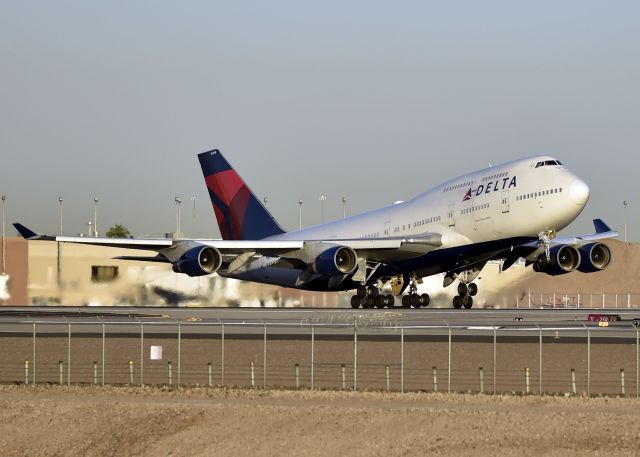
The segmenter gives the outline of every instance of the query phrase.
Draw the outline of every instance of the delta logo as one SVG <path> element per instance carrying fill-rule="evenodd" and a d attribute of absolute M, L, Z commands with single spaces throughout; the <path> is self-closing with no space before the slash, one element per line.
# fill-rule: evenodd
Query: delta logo
<path fill-rule="evenodd" d="M 517 187 L 517 179 L 515 175 L 511 179 L 507 177 L 501 180 L 493 181 L 489 181 L 486 185 L 484 184 L 479 185 L 476 189 L 470 188 L 466 193 L 463 198 L 463 202 L 471 199 L 473 195 L 478 196 L 501 190 L 505 190 L 509 189 L 513 187 Z"/>

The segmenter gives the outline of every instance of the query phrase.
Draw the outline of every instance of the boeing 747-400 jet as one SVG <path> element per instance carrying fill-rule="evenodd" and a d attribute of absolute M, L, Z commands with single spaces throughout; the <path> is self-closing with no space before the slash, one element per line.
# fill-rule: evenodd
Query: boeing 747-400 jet
<path fill-rule="evenodd" d="M 20 224 L 13 224 L 24 238 L 110 246 L 156 252 L 156 256 L 127 256 L 120 259 L 171 263 L 175 272 L 195 276 L 217 273 L 223 277 L 315 291 L 357 290 L 350 302 L 354 308 L 392 307 L 396 303 L 393 295 L 380 293 L 389 284 L 394 295 L 403 295 L 401 302 L 404 307 L 429 306 L 429 294 L 417 295 L 417 284 L 426 276 L 445 273 L 444 287 L 459 279 L 452 305 L 456 308 L 471 308 L 478 289 L 474 281 L 489 260 L 503 260 L 503 271 L 522 258 L 538 272 L 556 276 L 578 270 L 586 274 L 606 269 L 612 260 L 611 250 L 599 240 L 618 235 L 599 219 L 594 219 L 595 233 L 560 239 L 555 235 L 576 218 L 584 208 L 590 195 L 588 186 L 555 158 L 547 156 L 530 157 L 472 172 L 431 188 L 413 199 L 342 219 L 290 232 L 284 231 L 217 149 L 198 155 L 221 234 L 222 240 L 170 239 L 116 239 L 38 235 Z"/>

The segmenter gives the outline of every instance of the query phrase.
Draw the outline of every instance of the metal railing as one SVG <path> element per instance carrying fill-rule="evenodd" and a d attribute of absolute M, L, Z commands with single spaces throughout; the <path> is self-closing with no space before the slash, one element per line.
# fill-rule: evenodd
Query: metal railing
<path fill-rule="evenodd" d="M 0 333 L 0 382 L 18 383 L 172 385 L 231 386 L 261 388 L 319 388 L 361 390 L 419 391 L 538 394 L 596 394 L 640 396 L 640 330 L 627 326 L 600 327 L 585 325 L 570 327 L 462 327 L 445 324 L 412 326 L 363 324 L 308 324 L 165 322 L 75 322 L 61 323 L 32 321 Z M 162 346 L 163 360 L 151 360 L 151 346 Z"/>

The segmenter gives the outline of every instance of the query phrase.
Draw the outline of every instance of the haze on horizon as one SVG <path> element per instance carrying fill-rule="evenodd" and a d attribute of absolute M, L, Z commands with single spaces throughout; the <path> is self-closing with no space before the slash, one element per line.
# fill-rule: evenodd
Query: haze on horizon
<path fill-rule="evenodd" d="M 58 196 L 64 196 L 64 234 L 87 233 L 87 222 L 93 218 L 93 197 L 98 196 L 98 226 L 102 232 L 115 223 L 125 224 L 135 235 L 160 236 L 175 229 L 175 195 L 182 198 L 182 229 L 188 236 L 219 237 L 196 154 L 218 147 L 259 197 L 268 197 L 268 208 L 286 229 L 298 228 L 298 198 L 303 200 L 303 225 L 320 222 L 320 194 L 326 195 L 325 220 L 342 217 L 341 196 L 346 196 L 349 215 L 411 197 L 447 179 L 488 165 L 536 154 L 554 155 L 589 184 L 592 198 L 581 216 L 564 233 L 591 233 L 591 219 L 601 217 L 623 234 L 623 200 L 629 201 L 629 240 L 640 240 L 640 202 L 634 189 L 640 164 L 640 3 L 628 1 L 503 2 L 325 2 L 314 4 L 290 1 L 262 2 L 6 2 L 0 21 L 0 95 L 0 193 L 5 194 L 7 223 L 19 221 L 40 232 L 58 233 Z"/>

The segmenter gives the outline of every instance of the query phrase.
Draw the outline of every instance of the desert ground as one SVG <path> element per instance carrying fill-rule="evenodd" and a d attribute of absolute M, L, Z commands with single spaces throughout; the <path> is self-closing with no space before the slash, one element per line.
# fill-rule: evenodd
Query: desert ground
<path fill-rule="evenodd" d="M 191 388 L 187 389 L 120 387 L 5 386 L 0 386 L 0 441 L 3 456 L 233 456 L 318 455 L 367 456 L 371 455 L 406 456 L 438 455 L 515 456 L 529 455 L 574 456 L 592 455 L 627 456 L 640 454 L 640 402 L 634 399 L 549 396 L 502 396 L 422 393 L 402 394 L 370 392 L 308 391 Z"/>

